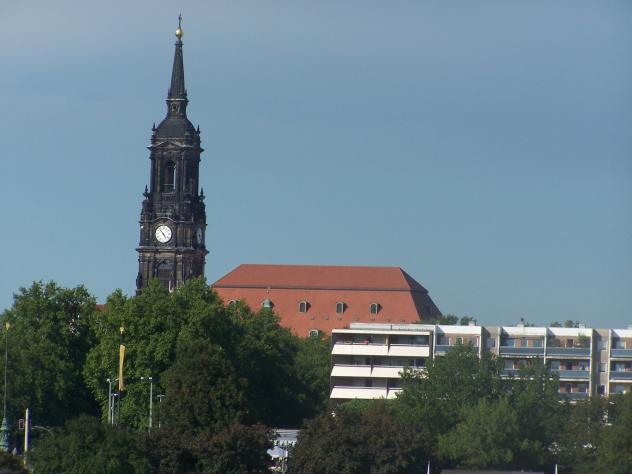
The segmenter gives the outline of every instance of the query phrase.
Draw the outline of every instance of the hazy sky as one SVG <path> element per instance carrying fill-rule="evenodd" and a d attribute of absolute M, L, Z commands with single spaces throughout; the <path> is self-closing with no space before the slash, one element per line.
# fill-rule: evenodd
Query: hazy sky
<path fill-rule="evenodd" d="M 632 321 L 632 3 L 628 1 L 403 1 L 157 1 L 112 2 L 3 0 L 0 7 L 4 38 L 0 45 L 0 117 L 2 229 L 1 233 L 0 310 L 11 305 L 13 292 L 37 279 L 52 280 L 68 286 L 84 283 L 101 301 L 118 286 L 133 294 L 137 267 L 138 220 L 143 190 L 149 175 L 148 150 L 151 125 L 164 117 L 178 13 L 183 13 L 185 71 L 191 122 L 200 124 L 204 149 L 200 180 L 207 196 L 207 278 L 211 283 L 240 263 L 279 263 L 399 265 L 425 286 L 443 313 L 470 314 L 485 324 L 513 324 L 521 317 L 540 325 L 556 319 L 579 319 L 594 327 L 624 327 Z"/>

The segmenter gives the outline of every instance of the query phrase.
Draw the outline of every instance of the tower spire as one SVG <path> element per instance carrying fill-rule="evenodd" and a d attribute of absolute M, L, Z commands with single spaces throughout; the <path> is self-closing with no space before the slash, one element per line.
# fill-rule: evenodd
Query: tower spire
<path fill-rule="evenodd" d="M 173 66 L 172 71 L 171 84 L 169 89 L 167 102 L 169 106 L 169 113 L 174 109 L 170 104 L 174 101 L 183 101 L 185 106 L 187 102 L 187 94 L 185 86 L 184 77 L 183 55 L 182 48 L 182 38 L 184 33 L 181 26 L 182 17 L 180 14 L 178 27 L 175 32 L 177 40 L 175 44 L 175 49 Z M 178 108 L 184 115 L 185 111 L 185 107 L 178 107 Z"/>

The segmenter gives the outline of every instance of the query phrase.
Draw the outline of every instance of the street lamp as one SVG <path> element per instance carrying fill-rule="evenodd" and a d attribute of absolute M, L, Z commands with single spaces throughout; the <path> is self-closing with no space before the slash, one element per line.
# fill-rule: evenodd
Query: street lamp
<path fill-rule="evenodd" d="M 114 425 L 114 407 L 113 400 L 115 395 L 112 392 L 112 384 L 119 380 L 116 378 L 114 379 L 108 378 L 106 380 L 108 383 L 108 424 Z"/>
<path fill-rule="evenodd" d="M 145 379 L 149 380 L 150 384 L 149 407 L 149 413 L 148 430 L 150 433 L 152 428 L 153 422 L 153 377 L 149 376 L 150 377 L 141 377 L 141 380 L 145 380 Z"/>
<path fill-rule="evenodd" d="M 160 430 L 161 426 L 162 411 L 161 404 L 162 406 L 162 401 L 165 396 L 164 394 L 160 394 L 156 396 L 159 400 L 159 406 L 158 423 L 158 427 Z"/>
<path fill-rule="evenodd" d="M 8 335 L 10 324 L 7 320 L 5 324 L 5 356 L 4 379 L 4 390 L 3 413 L 3 419 L 0 428 L 0 451 L 8 452 L 10 447 L 9 440 L 9 430 L 7 416 L 7 383 L 8 361 Z"/>

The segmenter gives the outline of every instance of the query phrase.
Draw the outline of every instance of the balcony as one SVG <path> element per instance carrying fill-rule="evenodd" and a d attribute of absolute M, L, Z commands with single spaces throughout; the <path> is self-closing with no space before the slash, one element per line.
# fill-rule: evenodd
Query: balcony
<path fill-rule="evenodd" d="M 611 352 L 611 358 L 632 358 L 632 349 L 612 349 Z"/>
<path fill-rule="evenodd" d="M 428 345 L 398 344 L 390 344 L 388 350 L 388 356 L 398 356 L 421 357 L 429 357 L 430 353 L 430 349 Z"/>
<path fill-rule="evenodd" d="M 522 347 L 504 346 L 500 346 L 500 355 L 511 355 L 526 356 L 535 357 L 544 355 L 544 347 Z"/>
<path fill-rule="evenodd" d="M 385 378 L 400 378 L 401 374 L 404 370 L 404 366 L 373 366 L 371 374 L 372 377 Z"/>
<path fill-rule="evenodd" d="M 371 376 L 371 365 L 358 365 L 336 364 L 332 369 L 331 373 L 331 377 L 360 377 L 367 378 Z"/>
<path fill-rule="evenodd" d="M 590 370 L 569 370 L 555 369 L 551 369 L 551 374 L 558 374 L 560 379 L 589 379 L 590 375 Z"/>
<path fill-rule="evenodd" d="M 575 357 L 590 357 L 590 348 L 575 348 L 553 347 L 547 347 L 547 356 L 552 356 Z"/>
<path fill-rule="evenodd" d="M 336 342 L 332 350 L 332 355 L 361 355 L 365 356 L 369 355 L 380 356 L 384 356 L 388 355 L 388 347 L 386 344 L 364 343 L 354 343 Z"/>
<path fill-rule="evenodd" d="M 334 386 L 330 395 L 330 399 L 366 399 L 387 398 L 388 394 L 388 391 L 386 387 L 378 387 Z"/>
<path fill-rule="evenodd" d="M 611 371 L 610 374 L 610 380 L 628 380 L 632 381 L 632 371 Z"/>
<path fill-rule="evenodd" d="M 434 349 L 435 354 L 444 354 L 455 347 L 457 347 L 457 345 L 436 345 L 435 344 Z M 471 347 L 476 351 L 480 350 L 478 346 L 471 345 Z M 463 344 L 463 346 L 468 346 L 465 344 Z"/>
<path fill-rule="evenodd" d="M 559 394 L 561 398 L 564 398 L 573 401 L 580 400 L 584 400 L 588 398 L 589 394 L 586 392 L 574 392 L 568 393 L 564 392 L 560 392 Z"/>
<path fill-rule="evenodd" d="M 393 399 L 397 397 L 397 393 L 398 394 L 403 390 L 400 388 L 390 388 L 388 389 L 387 398 L 389 399 Z"/>

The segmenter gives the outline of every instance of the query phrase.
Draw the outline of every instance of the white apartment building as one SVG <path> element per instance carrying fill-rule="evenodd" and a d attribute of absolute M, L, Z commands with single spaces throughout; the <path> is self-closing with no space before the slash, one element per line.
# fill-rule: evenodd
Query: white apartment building
<path fill-rule="evenodd" d="M 568 399 L 579 400 L 595 394 L 607 396 L 611 393 L 623 393 L 632 390 L 632 329 L 607 329 L 513 326 L 480 326 L 473 324 L 467 326 L 451 325 L 351 323 L 349 329 L 333 329 L 332 336 L 330 399 L 335 402 L 353 399 L 394 398 L 400 390 L 400 377 L 404 367 L 423 369 L 429 359 L 443 355 L 455 345 L 468 343 L 475 347 L 480 356 L 485 349 L 504 360 L 503 375 L 507 377 L 517 376 L 520 369 L 540 359 L 559 376 L 559 393 Z"/>

